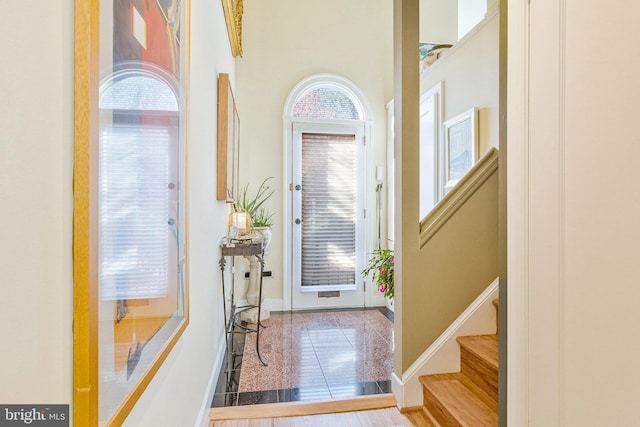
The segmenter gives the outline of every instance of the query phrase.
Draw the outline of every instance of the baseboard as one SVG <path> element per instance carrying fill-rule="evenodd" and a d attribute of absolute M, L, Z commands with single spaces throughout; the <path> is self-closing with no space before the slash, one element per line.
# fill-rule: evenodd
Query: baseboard
<path fill-rule="evenodd" d="M 456 340 L 457 336 L 471 335 L 492 334 L 496 333 L 496 313 L 492 301 L 498 298 L 498 279 L 495 279 L 482 293 L 400 377 L 393 374 L 392 381 L 392 390 L 400 408 L 422 405 L 422 386 L 419 380 L 420 376 L 438 373 L 460 372 L 460 349 Z"/>
<path fill-rule="evenodd" d="M 223 333 L 218 346 L 219 350 L 211 372 L 207 390 L 205 397 L 201 405 L 201 409 L 195 427 L 208 427 L 210 422 L 209 414 L 219 376 L 225 356 L 226 351 L 225 336 Z"/>
<path fill-rule="evenodd" d="M 398 377 L 395 372 L 392 372 L 391 384 L 392 392 L 396 400 L 398 408 L 405 408 L 409 406 L 405 404 L 405 388 L 401 378 Z"/>

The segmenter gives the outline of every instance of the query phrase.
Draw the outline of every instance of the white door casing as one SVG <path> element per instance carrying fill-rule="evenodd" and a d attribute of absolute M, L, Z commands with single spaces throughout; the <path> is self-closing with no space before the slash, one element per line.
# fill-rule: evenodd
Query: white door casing
<path fill-rule="evenodd" d="M 362 135 L 363 139 L 360 170 L 358 175 L 363 194 L 367 191 L 368 187 L 367 183 L 374 179 L 374 168 L 371 162 L 371 156 L 367 155 L 368 145 L 371 140 L 372 114 L 365 96 L 359 88 L 351 81 L 341 76 L 330 74 L 317 74 L 305 78 L 293 88 L 286 101 L 283 116 L 284 159 L 283 184 L 283 216 L 283 267 L 284 271 L 283 296 L 283 310 L 299 309 L 292 306 L 294 281 L 294 264 L 293 227 L 295 218 L 292 211 L 293 201 L 293 163 L 294 153 L 293 149 L 294 125 L 300 129 L 310 126 L 321 125 L 316 130 L 323 129 L 320 133 L 329 131 L 325 125 L 342 126 L 342 132 L 349 128 L 353 129 L 352 134 Z M 303 117 L 294 117 L 294 108 L 300 98 L 314 88 L 323 85 L 331 85 L 348 94 L 361 113 L 361 120 L 332 120 Z M 369 211 L 367 218 L 362 219 L 363 237 L 359 247 L 362 253 L 363 261 L 366 254 L 372 251 L 374 244 L 373 232 L 369 234 L 368 230 L 373 230 L 374 209 L 373 198 L 364 201 L 363 208 Z M 373 298 L 368 288 L 366 292 L 362 292 L 364 300 L 357 305 L 371 305 Z"/>

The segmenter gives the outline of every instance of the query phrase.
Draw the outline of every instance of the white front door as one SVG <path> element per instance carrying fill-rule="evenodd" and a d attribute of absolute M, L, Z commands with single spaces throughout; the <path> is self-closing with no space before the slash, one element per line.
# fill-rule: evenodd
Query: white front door
<path fill-rule="evenodd" d="M 293 151 L 292 192 L 292 277 L 292 309 L 351 307 L 365 306 L 364 282 L 361 273 L 364 268 L 364 228 L 365 216 L 363 195 L 365 179 L 364 168 L 364 127 L 362 123 L 350 124 L 340 124 L 294 123 L 292 130 Z"/>

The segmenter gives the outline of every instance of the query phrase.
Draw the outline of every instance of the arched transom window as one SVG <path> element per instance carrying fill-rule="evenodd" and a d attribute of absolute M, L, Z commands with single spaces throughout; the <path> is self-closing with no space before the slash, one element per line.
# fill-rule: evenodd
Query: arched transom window
<path fill-rule="evenodd" d="M 363 113 L 360 104 L 354 97 L 343 88 L 332 84 L 320 84 L 311 87 L 299 95 L 295 103 L 293 110 L 293 117 L 300 118 L 335 119 L 340 119 L 363 120 Z"/>

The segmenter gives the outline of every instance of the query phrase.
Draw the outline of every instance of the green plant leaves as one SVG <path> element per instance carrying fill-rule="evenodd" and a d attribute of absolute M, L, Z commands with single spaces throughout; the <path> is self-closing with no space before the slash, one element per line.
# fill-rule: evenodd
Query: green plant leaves
<path fill-rule="evenodd" d="M 274 214 L 268 211 L 268 210 L 264 205 L 273 195 L 275 190 L 270 189 L 267 183 L 274 177 L 268 177 L 261 183 L 253 198 L 249 194 L 249 185 L 247 184 L 240 188 L 238 200 L 234 205 L 234 212 L 246 212 L 250 215 L 253 227 L 271 227 L 273 224 L 273 220 Z"/>
<path fill-rule="evenodd" d="M 386 298 L 394 298 L 394 251 L 391 249 L 377 249 L 373 251 L 373 256 L 369 259 L 368 266 L 365 270 L 361 271 L 364 277 L 371 276 L 373 282 L 377 287 L 379 292 L 383 293 Z"/>

